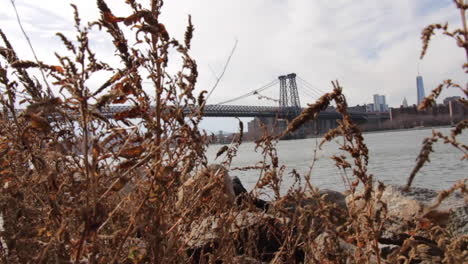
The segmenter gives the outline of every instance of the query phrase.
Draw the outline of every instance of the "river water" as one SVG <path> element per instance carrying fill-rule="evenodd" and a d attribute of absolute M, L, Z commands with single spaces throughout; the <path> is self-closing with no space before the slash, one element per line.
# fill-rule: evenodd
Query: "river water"
<path fill-rule="evenodd" d="M 364 134 L 364 138 L 369 150 L 369 172 L 374 175 L 374 179 L 390 184 L 406 184 L 409 175 L 415 165 L 415 160 L 419 153 L 424 139 L 432 134 L 432 129 L 404 130 L 369 133 Z M 429 188 L 439 190 L 451 187 L 458 180 L 468 178 L 468 161 L 461 161 L 463 153 L 451 146 L 439 142 L 434 145 L 434 151 L 431 155 L 430 162 L 420 170 L 413 182 L 413 186 Z M 314 151 L 322 138 L 308 138 L 310 139 L 279 141 L 277 148 L 280 164 L 286 166 L 282 188 L 283 192 L 289 188 L 294 181 L 290 173 L 293 168 L 302 175 L 308 172 L 313 160 Z M 339 155 L 343 153 L 339 149 L 338 140 L 326 143 L 321 150 L 317 150 L 316 159 L 311 175 L 312 184 L 321 189 L 325 188 L 340 191 L 345 190 L 345 185 L 339 171 L 330 158 L 333 155 Z M 237 167 L 252 166 L 263 159 L 260 151 L 255 152 L 255 144 L 250 141 L 241 145 L 237 155 L 234 159 L 231 167 Z M 238 176 L 248 191 L 254 187 L 260 174 L 260 170 L 252 170 L 248 171 L 230 171 L 231 176 Z M 220 162 L 224 156 L 214 160 L 217 151 L 222 145 L 211 145 L 208 150 L 208 157 L 211 162 Z M 461 143 L 468 144 L 468 133 L 458 137 Z M 435 128 L 446 135 L 450 135 L 450 128 Z M 351 177 L 351 170 L 346 173 Z"/>

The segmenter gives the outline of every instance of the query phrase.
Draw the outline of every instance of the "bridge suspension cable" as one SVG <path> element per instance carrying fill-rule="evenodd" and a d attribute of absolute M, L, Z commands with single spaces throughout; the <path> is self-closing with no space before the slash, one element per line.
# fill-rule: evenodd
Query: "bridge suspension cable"
<path fill-rule="evenodd" d="M 232 99 L 217 103 L 219 105 L 221 105 L 236 101 L 253 95 L 260 94 L 258 93 L 274 86 L 278 83 L 278 80 L 273 80 L 273 81 L 257 89 L 243 95 L 233 98 Z"/>
<path fill-rule="evenodd" d="M 299 89 L 299 93 L 305 94 L 308 97 L 314 100 L 318 99 L 320 97 L 316 95 L 317 94 L 312 93 L 305 89 L 301 89 L 300 91 Z"/>
<path fill-rule="evenodd" d="M 305 80 L 298 76 L 297 78 L 304 86 L 307 89 L 311 92 L 315 94 L 315 95 L 319 97 L 326 93 L 325 92 L 315 86 L 311 84 Z"/>
<path fill-rule="evenodd" d="M 324 93 L 320 93 L 314 90 L 313 90 L 309 87 L 307 87 L 300 82 L 299 82 L 301 85 L 301 89 L 300 91 L 311 96 L 312 98 L 317 99 L 321 97 Z"/>
<path fill-rule="evenodd" d="M 25 99 L 32 99 L 25 96 L 29 95 L 25 93 L 24 92 L 16 91 L 15 91 L 15 96 Z M 4 93 L 8 93 L 7 92 L 6 88 L 2 87 L 0 87 L 0 92 Z"/>

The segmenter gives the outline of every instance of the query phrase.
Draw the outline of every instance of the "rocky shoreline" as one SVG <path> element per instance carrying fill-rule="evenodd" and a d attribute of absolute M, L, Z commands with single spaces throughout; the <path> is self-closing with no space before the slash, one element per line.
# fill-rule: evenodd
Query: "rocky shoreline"
<path fill-rule="evenodd" d="M 320 202 L 332 207 L 331 223 L 326 224 L 334 226 L 337 230 L 346 228 L 346 220 L 350 203 L 354 202 L 354 207 L 359 209 L 360 201 L 353 201 L 352 196 L 331 190 L 318 190 L 318 196 L 312 196 L 298 202 L 287 195 L 274 202 L 261 200 L 250 195 L 237 177 L 229 177 L 226 171 L 224 178 L 226 192 L 234 193 L 235 197 L 231 201 L 238 210 L 227 210 L 222 217 L 208 217 L 197 223 L 193 223 L 186 239 L 189 249 L 187 253 L 197 262 L 204 262 L 206 254 L 215 251 L 225 240 L 220 229 L 232 234 L 237 234 L 234 242 L 237 256 L 232 263 L 267 263 L 278 258 L 283 244 L 286 239 L 298 239 L 303 234 L 303 230 L 294 230 L 294 234 L 284 235 L 285 227 L 295 216 L 299 210 L 315 210 Z M 466 197 L 457 192 L 448 197 L 435 209 L 431 209 L 431 205 L 437 204 L 438 192 L 430 189 L 420 188 L 412 188 L 408 191 L 404 191 L 403 186 L 388 185 L 383 192 L 381 199 L 387 206 L 387 213 L 383 231 L 378 239 L 378 244 L 381 258 L 389 262 L 394 261 L 397 255 L 408 249 L 409 240 L 422 253 L 417 257 L 412 259 L 410 263 L 439 263 L 444 259 L 446 252 L 441 248 L 440 241 L 434 240 L 429 231 L 419 229 L 415 232 L 415 218 L 420 225 L 437 226 L 444 228 L 454 240 L 461 240 L 461 247 L 467 243 L 468 237 L 468 209 Z M 337 247 L 336 256 L 326 256 L 337 259 L 339 263 L 349 263 L 345 256 L 352 256 L 359 245 L 340 237 L 324 229 L 314 240 L 318 256 L 324 247 Z M 306 261 L 302 247 L 299 246 L 293 250 L 295 262 L 300 263 Z M 312 226 L 319 228 L 323 226 L 322 219 L 307 219 L 313 222 Z M 250 250 L 253 237 L 255 242 L 256 254 L 251 254 Z M 370 260 L 371 263 L 378 263 L 374 255 Z M 464 255 L 468 260 L 468 251 L 465 246 Z M 226 218 L 235 219 L 229 222 L 222 222 Z M 330 241 L 334 241 L 333 245 L 329 245 Z"/>

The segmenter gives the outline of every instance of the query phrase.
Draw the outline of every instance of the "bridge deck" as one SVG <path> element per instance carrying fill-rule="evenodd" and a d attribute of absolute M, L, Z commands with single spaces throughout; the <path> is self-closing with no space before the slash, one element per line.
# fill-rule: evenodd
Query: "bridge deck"
<path fill-rule="evenodd" d="M 258 117 L 285 118 L 291 115 L 289 113 L 293 113 L 293 109 L 288 112 L 288 109 L 285 111 L 279 107 L 269 106 L 257 106 L 235 105 L 206 105 L 204 111 L 203 115 L 207 117 Z M 356 120 L 366 120 L 375 118 L 388 119 L 389 117 L 388 113 L 381 113 L 377 114 L 373 113 L 355 112 L 350 112 L 351 117 Z M 112 106 L 102 110 L 106 116 L 111 116 L 116 113 L 130 109 L 130 106 Z M 334 112 L 326 112 L 324 111 L 319 114 L 319 119 L 337 119 L 341 118 L 341 114 Z M 185 115 L 198 110 L 195 108 L 186 108 L 184 111 Z M 306 108 L 302 108 L 303 111 Z"/>
<path fill-rule="evenodd" d="M 259 117 L 282 118 L 290 118 L 294 112 L 294 109 L 283 108 L 271 106 L 257 106 L 235 105 L 206 105 L 204 111 L 203 116 L 210 117 Z M 389 113 L 376 113 L 354 112 L 349 112 L 352 118 L 357 121 L 361 120 L 362 121 L 374 119 L 389 119 Z M 101 108 L 101 113 L 108 118 L 113 118 L 115 114 L 132 109 L 132 106 L 110 106 Z M 319 119 L 331 119 L 335 120 L 341 118 L 341 114 L 336 112 L 324 111 L 319 113 Z M 188 107 L 184 109 L 184 114 L 189 114 L 198 111 L 198 107 L 194 106 L 192 107 Z M 20 112 L 24 110 L 19 109 L 16 111 Z M 303 111 L 306 108 L 302 108 Z"/>

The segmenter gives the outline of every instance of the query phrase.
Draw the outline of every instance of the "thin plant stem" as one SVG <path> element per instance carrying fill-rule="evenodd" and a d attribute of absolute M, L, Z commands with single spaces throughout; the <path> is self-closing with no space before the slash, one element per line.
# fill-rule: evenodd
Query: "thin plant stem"
<path fill-rule="evenodd" d="M 15 0 L 10 0 L 11 3 L 14 9 L 16 15 L 17 21 L 24 36 L 25 37 L 32 52 L 37 64 L 39 65 L 39 67 L 43 80 L 47 87 L 49 96 L 52 96 L 53 94 L 50 87 L 44 72 L 42 64 L 39 60 L 33 47 L 29 37 L 28 36 L 24 29 L 15 4 Z"/>

